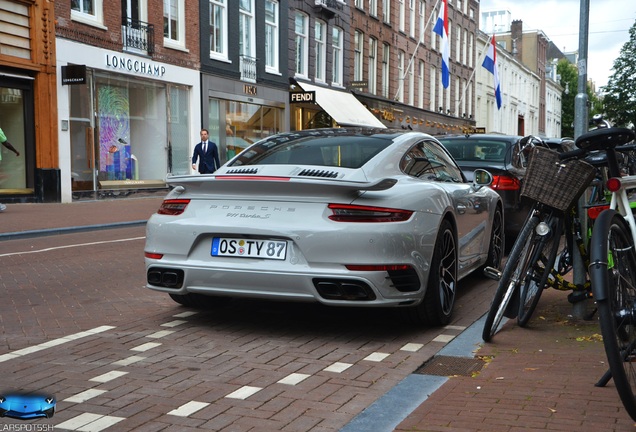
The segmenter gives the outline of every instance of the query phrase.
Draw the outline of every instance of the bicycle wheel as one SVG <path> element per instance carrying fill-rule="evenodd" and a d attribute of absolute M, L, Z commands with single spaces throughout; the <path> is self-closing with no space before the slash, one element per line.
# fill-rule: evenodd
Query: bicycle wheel
<path fill-rule="evenodd" d="M 517 324 L 522 327 L 526 326 L 537 306 L 540 298 L 554 265 L 556 258 L 562 233 L 562 215 L 552 213 L 544 220 L 547 230 L 547 234 L 543 235 L 536 235 L 535 239 L 532 243 L 532 249 L 531 256 L 528 262 L 531 266 L 527 272 L 521 286 L 519 310 Z"/>
<path fill-rule="evenodd" d="M 485 342 L 489 342 L 497 331 L 500 324 L 509 306 L 510 302 L 516 294 L 518 301 L 519 291 L 519 286 L 522 276 L 527 272 L 529 252 L 534 238 L 536 234 L 535 229 L 539 222 L 539 217 L 534 215 L 529 217 L 526 221 L 513 246 L 512 250 L 504 267 L 503 272 L 486 318 L 482 332 L 482 338 Z"/>
<path fill-rule="evenodd" d="M 623 217 L 614 210 L 605 210 L 598 218 L 593 229 L 592 240 L 590 275 L 598 309 L 602 335 L 611 374 L 623 405 L 632 419 L 636 420 L 636 287 L 636 256 L 630 230 Z"/>

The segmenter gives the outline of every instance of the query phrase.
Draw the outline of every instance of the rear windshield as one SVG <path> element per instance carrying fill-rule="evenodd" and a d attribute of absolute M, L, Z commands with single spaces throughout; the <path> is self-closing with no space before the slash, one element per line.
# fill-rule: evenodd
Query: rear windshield
<path fill-rule="evenodd" d="M 361 136 L 305 136 L 295 139 L 288 136 L 283 139 L 272 139 L 263 141 L 240 154 L 236 160 L 232 162 L 231 166 L 266 164 L 313 165 L 352 168 L 359 168 L 393 142 L 385 137 Z"/>
<path fill-rule="evenodd" d="M 440 140 L 456 161 L 484 161 L 505 162 L 507 143 L 495 140 L 475 139 L 445 140 L 442 138 Z"/>

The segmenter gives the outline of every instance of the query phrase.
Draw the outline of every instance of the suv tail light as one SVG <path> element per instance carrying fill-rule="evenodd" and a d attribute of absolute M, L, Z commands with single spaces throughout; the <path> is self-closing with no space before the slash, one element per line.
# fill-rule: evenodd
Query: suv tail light
<path fill-rule="evenodd" d="M 408 220 L 414 211 L 379 207 L 342 204 L 329 204 L 328 208 L 332 210 L 333 214 L 329 216 L 329 219 L 338 222 L 370 222 L 374 223 L 381 222 L 400 222 Z"/>
<path fill-rule="evenodd" d="M 519 190 L 521 187 L 520 181 L 516 178 L 511 176 L 505 175 L 494 175 L 492 185 L 491 183 L 491 188 L 495 190 Z"/>
<path fill-rule="evenodd" d="M 168 199 L 163 201 L 157 213 L 164 215 L 178 215 L 182 214 L 185 210 L 190 201 L 189 199 Z"/>

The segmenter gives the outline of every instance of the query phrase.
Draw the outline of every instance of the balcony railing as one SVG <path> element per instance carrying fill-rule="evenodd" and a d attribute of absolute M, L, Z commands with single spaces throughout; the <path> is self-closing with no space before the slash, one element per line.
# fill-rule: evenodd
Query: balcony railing
<path fill-rule="evenodd" d="M 241 80 L 246 82 L 257 83 L 257 58 L 249 57 L 244 55 L 240 55 L 240 62 Z"/>
<path fill-rule="evenodd" d="M 129 18 L 125 18 L 122 24 L 122 31 L 123 45 L 125 50 L 144 53 L 148 55 L 152 55 L 154 51 L 154 26 L 155 25 Z"/>

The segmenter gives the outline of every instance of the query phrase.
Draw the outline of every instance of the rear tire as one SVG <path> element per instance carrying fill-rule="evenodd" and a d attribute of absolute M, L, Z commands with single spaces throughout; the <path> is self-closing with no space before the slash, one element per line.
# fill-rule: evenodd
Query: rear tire
<path fill-rule="evenodd" d="M 482 268 L 482 272 L 485 267 L 492 267 L 497 269 L 501 269 L 505 246 L 504 223 L 503 214 L 501 208 L 497 205 L 493 219 L 492 229 L 487 260 Z"/>
<path fill-rule="evenodd" d="M 636 288 L 636 255 L 630 230 L 623 217 L 613 210 L 604 210 L 596 221 L 593 229 L 590 274 L 597 303 L 603 341 L 611 373 L 616 389 L 625 408 L 632 419 L 636 421 Z"/>
<path fill-rule="evenodd" d="M 446 325 L 451 322 L 457 287 L 457 257 L 456 238 L 451 223 L 446 220 L 439 227 L 429 273 L 425 296 L 419 305 L 406 308 L 404 311 L 409 321 L 434 326 Z"/>

